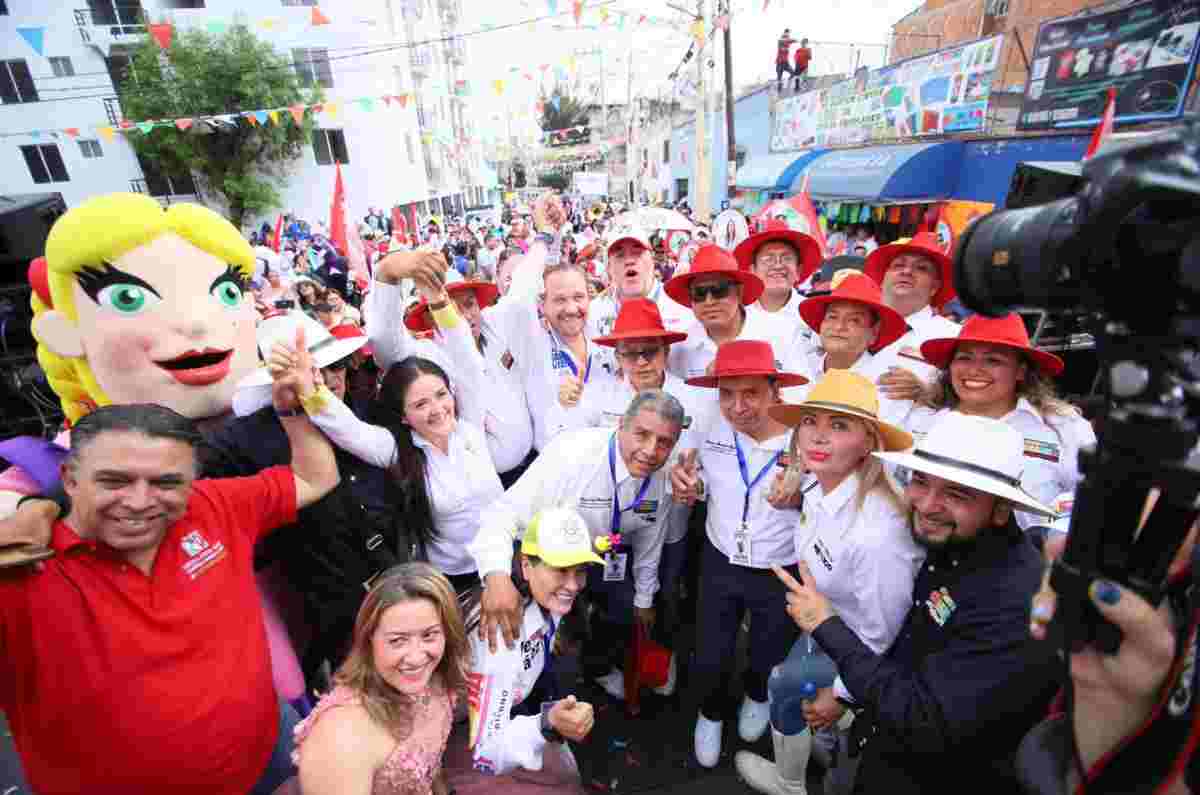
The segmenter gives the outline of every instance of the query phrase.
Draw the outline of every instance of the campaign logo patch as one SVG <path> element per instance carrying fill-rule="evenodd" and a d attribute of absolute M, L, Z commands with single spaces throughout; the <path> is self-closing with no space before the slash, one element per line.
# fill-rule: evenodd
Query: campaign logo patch
<path fill-rule="evenodd" d="M 944 586 L 932 592 L 925 603 L 933 620 L 940 626 L 944 626 L 951 617 L 957 606 L 947 588 Z"/>
<path fill-rule="evenodd" d="M 659 501 L 656 499 L 645 498 L 634 508 L 634 513 L 639 514 L 653 514 L 657 512 L 659 505 Z"/>
<path fill-rule="evenodd" d="M 1024 455 L 1028 457 L 1036 458 L 1054 463 L 1060 462 L 1060 448 L 1058 444 L 1039 440 L 1026 438 L 1024 441 Z"/>
<path fill-rule="evenodd" d="M 183 550 L 188 556 L 193 558 L 200 554 L 209 547 L 209 543 L 198 530 L 184 536 L 181 540 L 181 546 Z"/>

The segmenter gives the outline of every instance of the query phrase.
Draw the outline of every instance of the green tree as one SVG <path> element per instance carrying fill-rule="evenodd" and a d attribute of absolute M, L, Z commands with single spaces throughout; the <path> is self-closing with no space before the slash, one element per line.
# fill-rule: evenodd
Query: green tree
<path fill-rule="evenodd" d="M 199 30 L 177 31 L 165 53 L 149 36 L 132 57 L 132 77 L 122 81 L 118 91 L 124 115 L 133 120 L 156 120 L 231 114 L 320 101 L 319 87 L 306 92 L 288 60 L 243 25 L 235 23 L 218 36 Z M 278 124 L 251 124 L 245 117 L 236 118 L 236 125 L 222 124 L 215 131 L 207 124 L 196 124 L 186 132 L 165 124 L 148 133 L 128 136 L 139 155 L 165 174 L 191 172 L 204 196 L 221 198 L 236 225 L 281 206 L 280 190 L 311 132 L 311 120 L 306 117 L 302 129 L 296 126 L 287 111 L 281 111 Z"/>

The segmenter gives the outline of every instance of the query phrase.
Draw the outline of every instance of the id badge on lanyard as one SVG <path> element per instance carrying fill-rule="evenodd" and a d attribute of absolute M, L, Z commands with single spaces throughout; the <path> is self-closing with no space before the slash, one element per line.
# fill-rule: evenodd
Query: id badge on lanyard
<path fill-rule="evenodd" d="M 621 533 L 621 515 L 634 509 L 643 502 L 651 481 L 650 477 L 644 478 L 632 502 L 622 509 L 619 502 L 619 492 L 615 475 L 616 447 L 616 433 L 609 437 L 608 456 L 610 468 L 610 475 L 613 488 L 612 511 L 610 523 L 610 537 L 614 537 Z M 630 555 L 628 547 L 623 546 L 608 550 L 604 556 L 603 582 L 617 582 L 625 580 Z"/>
<path fill-rule="evenodd" d="M 622 551 L 611 550 L 604 555 L 604 564 L 603 581 L 608 582 L 621 582 L 625 580 L 626 576 L 629 556 L 628 552 Z"/>
<path fill-rule="evenodd" d="M 729 559 L 734 565 L 750 566 L 752 558 L 752 543 L 750 533 L 750 527 L 748 522 L 742 522 L 734 533 L 733 542 L 734 547 Z"/>
<path fill-rule="evenodd" d="M 782 451 L 777 451 L 751 481 L 746 460 L 735 431 L 734 436 L 734 444 L 739 467 L 739 472 L 745 488 L 741 521 L 733 536 L 733 549 L 729 557 L 731 564 L 751 567 L 753 558 L 749 516 L 749 510 L 752 490 L 774 467 L 782 455 Z"/>

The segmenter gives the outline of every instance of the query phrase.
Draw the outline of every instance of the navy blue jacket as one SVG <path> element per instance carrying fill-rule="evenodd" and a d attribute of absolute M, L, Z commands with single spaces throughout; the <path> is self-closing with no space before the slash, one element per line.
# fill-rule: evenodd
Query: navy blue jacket
<path fill-rule="evenodd" d="M 835 662 L 845 685 L 862 709 L 851 730 L 851 753 L 862 753 L 854 791 L 866 793 L 961 793 L 965 782 L 958 771 L 969 772 L 971 786 L 999 784 L 1006 792 L 1018 792 L 1012 759 L 1022 736 L 1043 717 L 1064 673 L 1050 645 L 1030 640 L 1028 611 L 1031 598 L 1039 586 L 1044 563 L 1030 543 L 1011 522 L 1007 529 L 990 528 L 969 548 L 932 551 L 914 582 L 913 603 L 899 636 L 883 656 L 872 652 L 838 617 L 828 619 L 812 635 Z"/>

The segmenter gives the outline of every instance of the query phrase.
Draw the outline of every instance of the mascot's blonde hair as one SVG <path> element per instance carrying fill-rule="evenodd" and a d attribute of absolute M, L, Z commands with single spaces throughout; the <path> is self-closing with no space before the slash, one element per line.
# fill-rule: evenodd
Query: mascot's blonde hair
<path fill-rule="evenodd" d="M 54 225 L 46 241 L 46 276 L 50 305 L 43 300 L 36 285 L 31 302 L 35 318 L 50 309 L 60 312 L 73 321 L 78 321 L 74 290 L 77 275 L 85 266 L 98 267 L 165 234 L 174 233 L 198 248 L 237 268 L 248 279 L 254 274 L 254 253 L 248 242 L 228 220 L 201 205 L 186 203 L 173 204 L 165 210 L 155 199 L 141 194 L 121 193 L 93 198 L 68 211 Z M 94 407 L 111 403 L 84 357 L 60 357 L 39 338 L 37 356 L 51 386 L 59 397 L 67 420 L 72 424 Z"/>

